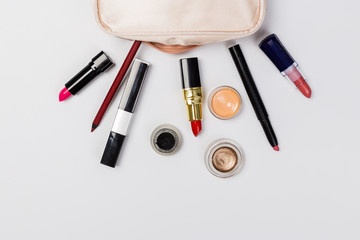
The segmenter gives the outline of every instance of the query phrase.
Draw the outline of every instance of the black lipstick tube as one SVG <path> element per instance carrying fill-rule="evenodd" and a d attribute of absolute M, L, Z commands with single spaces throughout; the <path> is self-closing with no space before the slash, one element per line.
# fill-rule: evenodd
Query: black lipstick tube
<path fill-rule="evenodd" d="M 239 45 L 236 45 L 228 49 L 230 52 L 239 73 L 254 110 L 258 119 L 260 122 L 268 140 L 270 144 L 273 148 L 278 146 L 277 138 L 270 122 L 269 117 L 260 95 L 257 88 L 250 71 L 244 56 Z"/>
<path fill-rule="evenodd" d="M 78 73 L 71 79 L 65 84 L 65 86 L 69 92 L 73 95 L 74 95 L 86 85 L 96 77 L 113 65 L 113 63 L 111 59 L 102 51 L 101 52 L 97 54 L 94 58 L 92 58 L 91 62 L 87 65 Z"/>
<path fill-rule="evenodd" d="M 142 88 L 145 77 L 150 64 L 139 59 L 135 59 L 128 78 L 120 103 L 115 120 L 106 145 L 101 161 L 101 163 L 110 167 L 115 167 L 119 155 L 129 127 L 138 99 L 140 92 Z"/>

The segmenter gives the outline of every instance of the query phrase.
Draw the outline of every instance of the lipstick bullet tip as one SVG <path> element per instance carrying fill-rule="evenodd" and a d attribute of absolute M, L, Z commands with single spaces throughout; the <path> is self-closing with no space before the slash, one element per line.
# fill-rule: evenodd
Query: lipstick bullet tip
<path fill-rule="evenodd" d="M 298 88 L 303 95 L 308 98 L 310 98 L 312 93 L 311 89 L 308 84 L 304 81 L 304 83 L 302 85 L 298 86 Z"/>
<path fill-rule="evenodd" d="M 66 87 L 62 89 L 59 95 L 59 100 L 60 102 L 65 100 L 72 95 L 68 90 Z"/>
<path fill-rule="evenodd" d="M 201 121 L 199 120 L 197 121 L 191 121 L 192 132 L 196 138 L 202 129 Z"/>
<path fill-rule="evenodd" d="M 62 93 L 60 93 L 59 96 L 59 102 L 61 102 L 65 100 L 67 98 L 64 98 Z"/>
<path fill-rule="evenodd" d="M 277 146 L 276 146 L 272 148 L 276 151 L 279 151 L 279 147 Z"/>

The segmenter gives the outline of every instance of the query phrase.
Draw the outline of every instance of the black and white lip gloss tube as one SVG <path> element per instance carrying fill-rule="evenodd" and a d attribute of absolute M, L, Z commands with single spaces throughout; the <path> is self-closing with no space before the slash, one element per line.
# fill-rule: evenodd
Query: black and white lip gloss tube
<path fill-rule="evenodd" d="M 115 167 L 117 160 L 128 130 L 136 105 L 148 68 L 149 68 L 150 64 L 139 59 L 135 59 L 128 78 L 120 103 L 115 119 L 114 123 L 107 142 L 101 161 L 101 163 L 110 167 Z"/>

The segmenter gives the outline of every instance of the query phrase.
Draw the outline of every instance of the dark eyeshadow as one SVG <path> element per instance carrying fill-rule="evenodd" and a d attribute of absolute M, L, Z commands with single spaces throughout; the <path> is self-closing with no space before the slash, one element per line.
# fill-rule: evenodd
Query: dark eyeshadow
<path fill-rule="evenodd" d="M 156 144 L 159 148 L 167 151 L 172 149 L 175 145 L 176 140 L 175 139 L 175 138 L 171 133 L 167 132 L 163 132 L 157 137 Z"/>
<path fill-rule="evenodd" d="M 159 126 L 152 132 L 150 140 L 151 141 L 151 145 L 155 151 L 156 152 L 162 155 L 171 155 L 175 153 L 179 148 L 181 144 L 182 139 L 181 134 L 178 130 L 177 128 L 172 125 L 168 124 L 164 124 Z"/>

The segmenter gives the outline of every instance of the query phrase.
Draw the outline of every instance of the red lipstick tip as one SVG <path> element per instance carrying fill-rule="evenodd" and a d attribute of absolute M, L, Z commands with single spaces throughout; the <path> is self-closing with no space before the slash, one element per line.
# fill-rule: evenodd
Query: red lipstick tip
<path fill-rule="evenodd" d="M 197 121 L 191 121 L 192 132 L 196 138 L 202 129 L 201 121 L 199 120 Z"/>
<path fill-rule="evenodd" d="M 72 95 L 65 86 L 61 91 L 59 95 L 59 100 L 60 102 L 65 100 Z"/>
<path fill-rule="evenodd" d="M 279 147 L 277 146 L 276 146 L 272 148 L 276 151 L 279 151 Z"/>

